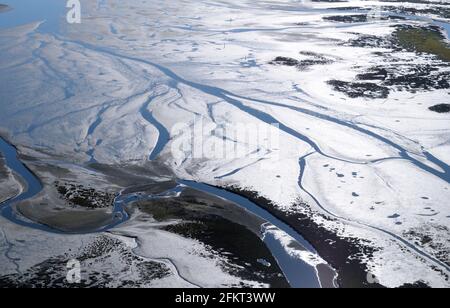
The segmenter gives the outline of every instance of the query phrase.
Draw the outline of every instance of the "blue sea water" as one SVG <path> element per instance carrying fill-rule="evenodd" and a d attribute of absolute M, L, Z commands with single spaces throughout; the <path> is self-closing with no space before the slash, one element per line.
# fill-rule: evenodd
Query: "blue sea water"
<path fill-rule="evenodd" d="M 0 4 L 6 4 L 12 9 L 2 13 L 0 13 L 0 29 L 9 28 L 26 24 L 33 22 L 43 22 L 39 28 L 40 31 L 47 32 L 58 32 L 61 22 L 65 22 L 66 8 L 67 0 L 0 0 Z"/>

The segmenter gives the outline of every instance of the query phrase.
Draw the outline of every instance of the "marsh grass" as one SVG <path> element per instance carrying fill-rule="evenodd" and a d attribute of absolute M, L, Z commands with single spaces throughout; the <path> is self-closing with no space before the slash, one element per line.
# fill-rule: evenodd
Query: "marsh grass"
<path fill-rule="evenodd" d="M 407 28 L 402 28 L 397 30 L 394 34 L 399 44 L 404 48 L 408 50 L 417 52 L 433 54 L 443 61 L 450 62 L 450 45 L 446 43 L 443 36 L 437 29 L 433 28 L 417 28 L 409 27 Z"/>

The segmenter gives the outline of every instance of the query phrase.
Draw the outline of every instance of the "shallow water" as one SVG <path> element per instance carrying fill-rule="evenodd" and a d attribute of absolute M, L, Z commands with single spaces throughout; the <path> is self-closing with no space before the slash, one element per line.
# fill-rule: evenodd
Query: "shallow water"
<path fill-rule="evenodd" d="M 65 233 L 48 226 L 33 222 L 21 216 L 16 214 L 12 206 L 17 203 L 35 197 L 42 191 L 43 187 L 38 178 L 18 159 L 17 150 L 3 139 L 0 137 L 0 152 L 5 157 L 6 165 L 18 175 L 19 175 L 26 184 L 26 189 L 19 195 L 1 204 L 0 207 L 2 216 L 19 225 L 48 232 L 64 234 Z M 269 234 L 265 237 L 264 242 L 269 249 L 279 265 L 292 287 L 301 287 L 316 288 L 320 287 L 320 281 L 318 277 L 316 268 L 299 259 L 292 256 L 284 249 L 280 242 Z M 226 200 L 233 202 L 257 216 L 263 218 L 291 236 L 305 249 L 311 252 L 316 253 L 313 247 L 299 234 L 287 225 L 273 216 L 268 212 L 246 199 L 227 191 L 200 183 L 189 181 L 179 181 L 181 184 Z M 140 200 L 149 200 L 170 197 L 175 197 L 182 191 L 183 187 L 179 185 L 166 192 L 156 195 L 143 195 L 138 193 L 121 195 L 117 196 L 114 203 L 113 216 L 113 221 L 108 225 L 100 228 L 94 232 L 106 231 L 128 220 L 128 214 L 124 209 L 127 205 Z"/>
<path fill-rule="evenodd" d="M 39 28 L 40 31 L 47 32 L 57 33 L 60 27 L 60 23 L 65 20 L 65 12 L 66 0 L 0 0 L 0 4 L 6 4 L 12 9 L 1 14 L 0 15 L 0 29 L 14 27 L 34 22 L 43 22 Z"/>
<path fill-rule="evenodd" d="M 26 189 L 19 195 L 1 204 L 1 214 L 6 218 L 19 225 L 48 232 L 57 233 L 64 233 L 50 227 L 30 221 L 16 214 L 12 206 L 18 202 L 24 201 L 35 197 L 42 191 L 43 187 L 38 178 L 18 159 L 17 150 L 3 139 L 0 137 L 0 151 L 5 158 L 6 165 L 18 175 L 19 175 L 26 184 Z M 301 260 L 293 257 L 288 254 L 279 241 L 269 235 L 264 241 L 285 274 L 292 287 L 320 287 L 320 284 L 315 267 L 310 266 Z M 266 211 L 244 198 L 229 192 L 203 184 L 189 181 L 180 181 L 181 184 L 230 201 L 246 209 L 256 215 L 265 219 L 290 235 L 297 240 L 297 242 L 311 252 L 315 252 L 311 245 L 292 229 Z M 176 197 L 182 190 L 181 185 L 161 194 L 152 196 L 137 194 L 121 195 L 117 196 L 114 203 L 113 220 L 110 224 L 99 229 L 95 232 L 101 232 L 112 228 L 129 219 L 128 215 L 124 209 L 126 205 L 141 200 L 150 200 L 155 198 Z"/>
<path fill-rule="evenodd" d="M 0 29 L 17 26 L 31 22 L 44 21 L 38 31 L 58 33 L 65 14 L 65 0 L 26 0 L 4 1 L 0 2 L 10 5 L 13 10 L 0 15 Z M 10 205 L 34 197 L 42 190 L 42 186 L 37 178 L 17 159 L 15 149 L 0 139 L 0 149 L 7 158 L 8 166 L 22 176 L 29 186 L 23 194 L 7 202 L 1 212 L 7 218 L 22 225 L 47 231 L 56 232 L 47 227 L 15 217 Z M 443 170 L 438 170 L 418 160 L 409 154 L 401 145 L 351 123 L 315 113 L 315 117 L 350 128 L 374 138 L 398 150 L 401 157 L 412 162 L 420 168 L 439 177 L 448 183 L 450 179 L 450 173 L 447 165 L 428 153 L 423 153 L 429 161 L 441 166 Z M 126 58 L 154 66 L 171 78 L 175 80 L 226 101 L 258 119 L 269 124 L 277 122 L 275 118 L 263 112 L 256 110 L 241 103 L 246 98 L 233 95 L 221 89 L 184 80 L 165 67 L 159 66 L 148 61 L 122 56 Z M 314 277 L 313 267 L 307 265 L 304 271 L 298 260 L 292 260 L 282 248 L 279 242 L 269 236 L 265 241 L 277 259 L 293 286 L 306 286 L 314 287 L 318 285 L 317 277 Z M 213 188 L 203 184 L 189 182 L 185 182 L 186 186 L 197 187 L 197 189 L 232 201 L 272 223 L 293 237 L 308 250 L 315 251 L 297 232 L 254 204 L 245 199 L 223 190 Z M 164 148 L 169 138 L 168 132 L 153 116 L 146 105 L 140 110 L 143 117 L 157 128 L 160 134 L 156 147 L 149 156 L 150 160 L 154 160 Z M 125 205 L 137 200 L 141 196 L 133 195 L 119 195 L 116 200 L 114 210 L 116 218 L 112 224 L 100 230 L 101 231 L 116 226 L 129 218 L 123 209 Z M 281 130 L 311 145 L 318 153 L 325 155 L 313 140 L 301 134 L 286 126 L 281 126 Z M 432 21 L 446 30 L 448 35 L 450 28 L 448 23 Z M 114 51 L 91 48 L 112 56 L 117 56 Z M 312 114 L 308 111 L 291 107 L 290 109 L 300 112 Z M 117 33 L 116 29 L 112 28 L 111 33 Z M 273 104 L 269 102 L 259 101 L 259 103 Z M 353 25 L 344 25 L 348 28 Z M 242 32 L 242 29 L 235 32 Z"/>
<path fill-rule="evenodd" d="M 20 194 L 0 204 L 0 212 L 2 216 L 14 223 L 22 226 L 39 230 L 52 233 L 63 234 L 67 233 L 46 225 L 34 222 L 20 215 L 14 210 L 13 206 L 18 203 L 34 198 L 43 190 L 43 185 L 33 172 L 29 169 L 19 160 L 16 148 L 0 137 L 0 153 L 4 156 L 7 167 L 14 172 L 15 176 L 19 176 L 25 186 Z M 114 227 L 128 219 L 128 215 L 124 209 L 124 205 L 128 202 L 130 202 L 129 196 L 124 196 L 120 195 L 115 199 L 111 223 L 105 226 L 99 228 L 92 232 L 100 232 L 105 231 Z"/>
<path fill-rule="evenodd" d="M 6 164 L 15 174 L 20 176 L 26 185 L 23 191 L 19 195 L 0 204 L 0 211 L 3 216 L 16 223 L 22 225 L 35 228 L 36 224 L 31 222 L 25 221 L 15 215 L 15 214 L 11 207 L 15 203 L 20 202 L 35 197 L 42 189 L 42 185 L 38 178 L 17 158 L 17 152 L 15 148 L 0 137 L 0 153 L 4 156 Z M 48 231 L 49 228 L 44 226 L 39 225 L 37 228 L 43 230 Z"/>
<path fill-rule="evenodd" d="M 36 229 L 47 232 L 61 234 L 67 234 L 70 232 L 64 232 L 54 228 L 30 220 L 16 213 L 13 207 L 16 204 L 34 198 L 43 190 L 43 186 L 38 177 L 19 160 L 16 148 L 0 137 L 0 153 L 5 159 L 6 164 L 9 169 L 13 171 L 15 175 L 20 177 L 25 187 L 23 191 L 18 195 L 0 204 L 0 212 L 3 217 L 19 225 L 30 228 Z M 111 215 L 112 219 L 110 223 L 104 226 L 99 226 L 97 229 L 84 232 L 75 232 L 78 234 L 101 232 L 107 231 L 115 227 L 128 220 L 129 216 L 125 209 L 126 206 L 139 200 L 148 200 L 171 197 L 177 196 L 182 191 L 182 187 L 178 186 L 156 195 L 135 193 L 125 194 L 119 193 L 114 200 L 113 210 Z"/>
<path fill-rule="evenodd" d="M 446 34 L 447 41 L 448 40 L 450 40 L 450 23 L 445 22 L 441 21 L 435 21 L 435 24 L 439 26 L 445 30 Z"/>
<path fill-rule="evenodd" d="M 286 278 L 291 286 L 297 288 L 320 288 L 321 286 L 320 282 L 317 278 L 317 272 L 315 267 L 311 266 L 292 256 L 287 253 L 285 249 L 277 239 L 271 234 L 267 234 L 265 238 L 264 242 L 274 256 L 283 272 L 285 274 Z"/>
<path fill-rule="evenodd" d="M 299 287 L 316 288 L 320 287 L 320 281 L 315 267 L 310 265 L 298 258 L 291 256 L 281 244 L 279 240 L 275 239 L 271 234 L 267 233 L 264 240 L 265 243 L 272 253 L 292 287 Z M 317 253 L 310 243 L 303 238 L 299 233 L 267 211 L 245 198 L 222 189 L 204 184 L 191 181 L 179 181 L 180 183 L 197 190 L 216 196 L 234 203 L 247 210 L 257 216 L 267 221 L 293 238 L 302 248 L 315 254 Z"/>

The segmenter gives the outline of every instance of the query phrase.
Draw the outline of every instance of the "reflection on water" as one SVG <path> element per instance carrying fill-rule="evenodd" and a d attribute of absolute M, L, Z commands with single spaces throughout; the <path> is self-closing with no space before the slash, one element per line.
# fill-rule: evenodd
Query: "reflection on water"
<path fill-rule="evenodd" d="M 437 25 L 441 27 L 446 31 L 446 35 L 447 39 L 449 39 L 450 41 L 450 23 L 444 22 L 438 21 L 440 22 L 436 22 Z"/>
<path fill-rule="evenodd" d="M 7 11 L 0 14 L 0 29 L 13 27 L 22 25 L 33 22 L 46 21 L 40 26 L 39 30 L 45 32 L 57 32 L 61 21 L 64 21 L 65 13 L 66 0 L 0 0 L 0 3 L 8 5 L 12 10 Z"/>

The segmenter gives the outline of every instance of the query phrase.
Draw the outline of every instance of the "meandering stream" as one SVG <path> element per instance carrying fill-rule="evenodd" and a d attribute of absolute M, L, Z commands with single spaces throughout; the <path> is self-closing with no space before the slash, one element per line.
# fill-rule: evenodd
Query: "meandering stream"
<path fill-rule="evenodd" d="M 126 206 L 141 200 L 147 200 L 171 197 L 175 197 L 186 187 L 215 196 L 233 203 L 261 218 L 284 232 L 293 238 L 302 249 L 310 252 L 313 254 L 317 254 L 313 247 L 299 234 L 289 226 L 262 208 L 242 197 L 225 190 L 200 183 L 184 180 L 179 180 L 177 186 L 163 193 L 154 195 L 147 195 L 138 193 L 124 194 L 120 194 L 115 198 L 112 216 L 113 218 L 110 224 L 101 227 L 94 232 L 104 232 L 110 230 L 129 219 L 129 215 L 125 210 Z M 66 234 L 63 231 L 38 223 L 29 220 L 14 211 L 14 204 L 34 198 L 43 190 L 43 186 L 37 177 L 19 160 L 16 148 L 7 142 L 2 138 L 0 138 L 0 152 L 5 158 L 7 167 L 13 171 L 15 175 L 20 177 L 25 186 L 22 192 L 15 197 L 0 204 L 0 209 L 2 216 L 19 225 L 44 231 L 61 234 Z M 264 241 L 279 265 L 292 287 L 299 287 L 320 288 L 322 284 L 319 277 L 318 269 L 299 258 L 291 255 L 285 248 L 281 242 L 269 234 Z M 328 285 L 336 285 L 335 281 L 326 283 Z"/>
<path fill-rule="evenodd" d="M 398 157 L 388 157 L 383 159 L 402 159 L 410 162 L 422 170 L 450 183 L 450 167 L 445 163 L 423 149 L 423 160 L 418 159 L 399 144 L 383 136 L 352 122 L 343 120 L 307 109 L 238 95 L 224 89 L 184 79 L 168 68 L 156 63 L 119 52 L 115 50 L 94 46 L 82 41 L 64 40 L 81 47 L 113 57 L 149 65 L 157 69 L 174 82 L 190 87 L 232 105 L 248 115 L 268 124 L 280 122 L 274 116 L 249 106 L 246 101 L 266 105 L 271 105 L 314 117 L 319 121 L 327 121 L 351 129 L 368 137 L 375 139 L 397 151 Z M 264 209 L 244 198 L 228 191 L 201 183 L 179 179 L 179 185 L 173 189 L 158 195 L 120 194 L 115 198 L 111 222 L 107 225 L 99 227 L 95 232 L 107 231 L 127 221 L 129 217 L 125 210 L 126 206 L 138 200 L 176 196 L 185 186 L 229 201 L 263 219 L 294 239 L 301 248 L 314 254 L 318 253 L 299 233 Z M 14 205 L 37 197 L 44 190 L 41 181 L 19 160 L 17 149 L 0 137 L 0 151 L 5 158 L 6 164 L 20 180 L 24 187 L 20 194 L 0 204 L 0 211 L 2 216 L 19 225 L 48 232 L 64 234 L 63 232 L 48 226 L 28 220 L 14 211 Z M 5 0 L 4 3 L 13 7 L 12 11 L 3 14 L 8 18 L 0 18 L 0 28 L 6 28 L 20 25 L 28 22 L 46 20 L 38 29 L 52 34 L 56 40 L 61 39 L 57 26 L 63 14 L 64 1 L 52 0 L 43 0 L 33 3 L 33 8 L 28 0 Z M 317 268 L 300 259 L 289 254 L 278 239 L 268 236 L 264 240 L 292 287 L 321 287 L 321 282 L 317 272 Z M 159 138 L 148 160 L 155 160 L 170 139 L 168 131 L 153 115 L 149 108 L 154 97 L 150 97 L 140 110 L 142 117 L 159 131 Z M 311 146 L 317 154 L 336 160 L 344 161 L 342 158 L 332 156 L 327 153 L 312 139 L 288 126 L 281 124 L 279 130 Z M 396 235 L 379 228 L 363 225 L 382 232 L 416 253 L 448 271 L 448 266 Z M 299 178 L 299 187 L 311 196 L 324 211 L 338 219 L 345 220 L 323 208 L 316 198 L 305 189 L 302 182 L 304 171 L 307 167 L 306 157 L 302 157 L 300 163 L 302 172 Z M 446 30 L 448 36 L 450 28 L 449 24 L 441 21 L 430 21 Z M 360 161 L 345 161 L 354 164 L 362 164 Z M 408 15 L 409 19 L 420 19 Z M 249 31 L 252 29 L 241 29 L 238 31 Z M 253 29 L 258 32 L 265 29 Z M 426 165 L 425 160 L 431 163 Z"/>

